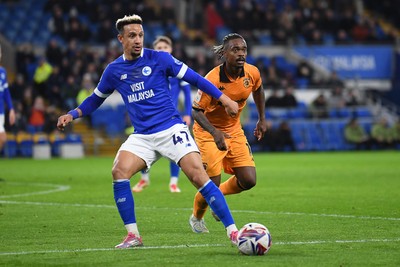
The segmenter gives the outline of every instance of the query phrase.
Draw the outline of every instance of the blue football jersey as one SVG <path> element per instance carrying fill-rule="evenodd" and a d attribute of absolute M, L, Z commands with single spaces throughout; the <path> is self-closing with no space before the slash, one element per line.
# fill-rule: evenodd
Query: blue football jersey
<path fill-rule="evenodd" d="M 4 114 L 5 110 L 5 105 L 8 101 L 9 94 L 8 89 L 7 77 L 5 69 L 2 67 L 0 67 L 0 114 Z"/>
<path fill-rule="evenodd" d="M 170 77 L 169 80 L 170 84 L 171 96 L 174 103 L 177 108 L 178 108 L 179 99 L 179 95 L 181 91 L 184 93 L 184 109 L 182 113 L 184 115 L 191 115 L 191 109 L 192 105 L 191 96 L 191 89 L 190 84 L 186 82 L 175 77 Z"/>
<path fill-rule="evenodd" d="M 175 58 L 167 52 L 153 50 L 144 48 L 140 57 L 134 60 L 126 60 L 124 55 L 121 56 L 107 66 L 94 92 L 98 96 L 104 98 L 108 96 L 115 90 L 119 92 L 126 106 L 131 122 L 135 129 L 135 133 L 146 134 L 155 133 L 166 129 L 177 123 L 183 123 L 179 113 L 172 99 L 168 76 L 182 78 L 188 68 L 185 64 Z"/>

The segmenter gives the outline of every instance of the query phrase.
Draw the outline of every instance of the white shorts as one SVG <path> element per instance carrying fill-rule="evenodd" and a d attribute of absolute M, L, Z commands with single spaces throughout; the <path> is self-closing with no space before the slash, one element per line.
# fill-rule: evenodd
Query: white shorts
<path fill-rule="evenodd" d="M 4 114 L 0 114 L 0 133 L 5 132 L 4 124 L 5 122 L 5 116 Z"/>
<path fill-rule="evenodd" d="M 131 134 L 125 142 L 121 146 L 118 151 L 128 151 L 136 155 L 145 161 L 148 169 L 161 157 L 165 157 L 178 164 L 179 160 L 184 156 L 191 152 L 200 152 L 193 138 L 190 133 L 189 128 L 184 124 L 175 124 L 175 125 L 163 131 L 152 134 Z"/>

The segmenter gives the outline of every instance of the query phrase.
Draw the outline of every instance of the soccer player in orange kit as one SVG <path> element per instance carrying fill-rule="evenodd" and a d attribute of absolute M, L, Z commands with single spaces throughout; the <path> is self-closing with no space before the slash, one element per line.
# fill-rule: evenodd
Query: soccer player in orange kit
<path fill-rule="evenodd" d="M 192 115 L 195 121 L 193 129 L 195 140 L 200 150 L 203 164 L 209 176 L 220 189 L 224 195 L 236 194 L 254 187 L 256 183 L 256 172 L 255 165 L 249 144 L 242 128 L 240 120 L 240 113 L 246 104 L 248 97 L 252 94 L 259 116 L 254 133 L 258 141 L 262 139 L 267 129 L 267 125 L 265 117 L 265 97 L 262 82 L 258 68 L 245 62 L 247 51 L 247 44 L 242 36 L 233 32 L 225 36 L 221 45 L 213 47 L 215 53 L 224 63 L 214 68 L 206 75 L 207 79 L 239 105 L 239 113 L 233 117 L 226 115 L 223 107 L 219 101 L 211 96 L 199 90 L 193 104 Z M 192 230 L 196 233 L 209 233 L 203 218 L 208 206 L 205 200 L 200 193 L 196 193 L 194 202 L 193 213 L 189 220 Z M 221 169 L 232 175 L 229 179 L 221 184 Z M 213 215 L 218 221 L 217 216 Z"/>

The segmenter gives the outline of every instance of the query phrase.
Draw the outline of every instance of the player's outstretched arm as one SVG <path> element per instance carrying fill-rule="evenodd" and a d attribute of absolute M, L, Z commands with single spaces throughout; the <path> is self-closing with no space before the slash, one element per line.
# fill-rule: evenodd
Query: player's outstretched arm
<path fill-rule="evenodd" d="M 82 112 L 79 108 L 75 108 L 77 109 L 72 110 L 66 114 L 62 115 L 58 118 L 57 127 L 58 129 L 63 131 L 67 125 L 75 119 L 75 117 L 77 118 L 81 116 Z"/>
<path fill-rule="evenodd" d="M 223 93 L 219 99 L 218 99 L 222 104 L 225 108 L 226 113 L 232 117 L 237 115 L 239 107 L 238 108 L 238 103 L 232 100 L 227 96 L 224 94 Z"/>
<path fill-rule="evenodd" d="M 188 67 L 185 73 L 182 78 L 182 79 L 206 93 L 219 100 L 225 108 L 228 115 L 233 116 L 237 115 L 239 109 L 238 104 L 227 96 L 222 93 L 217 87 L 209 81 Z"/>
<path fill-rule="evenodd" d="M 92 113 L 94 111 L 104 102 L 105 98 L 98 97 L 95 93 L 91 93 L 93 94 L 91 95 L 84 100 L 76 109 L 70 111 L 66 114 L 59 117 L 57 124 L 57 128 L 61 130 L 65 130 L 63 129 L 72 121 L 80 117 L 85 116 Z M 97 89 L 96 87 L 95 92 Z"/>

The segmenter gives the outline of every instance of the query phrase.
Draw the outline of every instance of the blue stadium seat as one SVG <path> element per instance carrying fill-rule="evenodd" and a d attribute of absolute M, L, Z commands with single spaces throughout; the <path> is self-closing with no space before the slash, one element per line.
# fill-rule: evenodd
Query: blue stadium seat
<path fill-rule="evenodd" d="M 357 117 L 358 118 L 372 118 L 373 116 L 372 112 L 371 111 L 368 107 L 356 107 L 355 110 L 355 114 Z"/>
<path fill-rule="evenodd" d="M 4 150 L 3 153 L 5 157 L 10 158 L 16 157 L 18 153 L 18 145 L 16 141 L 17 140 L 10 140 L 8 138 L 3 149 Z"/>
<path fill-rule="evenodd" d="M 67 143 L 82 143 L 82 138 L 79 134 L 73 133 L 71 133 L 66 135 L 64 140 L 66 144 Z"/>
<path fill-rule="evenodd" d="M 231 29 L 225 26 L 219 26 L 217 27 L 216 28 L 216 34 L 217 42 L 221 42 L 226 35 L 232 32 Z"/>
<path fill-rule="evenodd" d="M 250 55 L 247 55 L 246 58 L 246 62 L 253 65 L 257 62 L 256 61 L 254 57 Z"/>
<path fill-rule="evenodd" d="M 270 58 L 266 56 L 260 56 L 256 59 L 259 60 L 261 60 L 263 64 L 263 65 L 266 69 L 270 64 Z"/>
<path fill-rule="evenodd" d="M 271 38 L 270 34 L 261 34 L 258 36 L 258 40 L 259 44 L 264 45 L 271 45 L 273 43 L 272 36 Z"/>
<path fill-rule="evenodd" d="M 296 86 L 300 89 L 307 89 L 307 88 L 309 85 L 309 79 L 307 78 L 297 78 L 296 81 Z"/>

